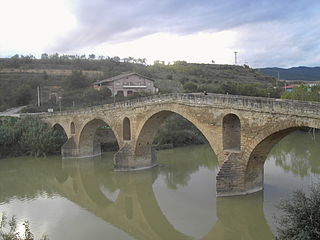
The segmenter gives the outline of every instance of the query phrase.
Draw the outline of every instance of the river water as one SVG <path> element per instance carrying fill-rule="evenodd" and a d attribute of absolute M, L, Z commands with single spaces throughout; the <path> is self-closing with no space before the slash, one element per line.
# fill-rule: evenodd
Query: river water
<path fill-rule="evenodd" d="M 51 240 L 62 239 L 153 239 L 223 239 L 228 240 L 237 239 L 250 240 L 273 239 L 276 227 L 274 217 L 280 214 L 276 206 L 282 198 L 288 198 L 291 192 L 299 188 L 307 189 L 314 182 L 319 182 L 320 172 L 320 133 L 313 136 L 305 132 L 297 131 L 286 137 L 272 149 L 265 164 L 264 190 L 254 194 L 238 197 L 216 198 L 215 187 L 215 179 L 218 169 L 217 160 L 209 145 L 191 146 L 159 151 L 158 160 L 160 166 L 148 170 L 133 172 L 114 172 L 112 165 L 113 153 L 106 153 L 99 159 L 63 160 L 58 156 L 39 159 L 27 157 L 4 159 L 0 160 L 0 212 L 5 212 L 9 216 L 15 215 L 19 223 L 29 219 L 32 232 L 38 237 L 46 233 Z"/>

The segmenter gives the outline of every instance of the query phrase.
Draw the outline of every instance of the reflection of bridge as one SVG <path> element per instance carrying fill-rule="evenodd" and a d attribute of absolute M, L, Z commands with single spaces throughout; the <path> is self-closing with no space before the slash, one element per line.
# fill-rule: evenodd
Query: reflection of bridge
<path fill-rule="evenodd" d="M 61 194 L 82 207 L 116 227 L 123 230 L 138 239 L 189 239 L 191 238 L 176 230 L 172 224 L 166 218 L 159 206 L 153 191 L 152 185 L 157 178 L 158 170 L 146 171 L 135 173 L 114 172 L 110 174 L 106 174 L 107 170 L 98 166 L 93 163 L 91 167 L 83 167 L 79 160 L 69 160 L 64 160 L 64 170 L 68 175 L 64 182 L 55 182 L 56 186 L 54 188 Z M 217 201 L 217 210 L 218 220 L 216 223 L 203 239 L 235 239 L 271 239 L 272 235 L 266 222 L 263 211 L 263 193 L 254 196 L 231 198 L 222 198 Z M 108 199 L 100 188 L 105 185 L 108 189 L 114 190 L 118 189 L 120 190 L 114 202 Z"/>
<path fill-rule="evenodd" d="M 223 95 L 211 95 L 207 96 L 178 94 L 156 96 L 110 105 L 99 106 L 75 111 L 41 115 L 42 119 L 54 126 L 58 124 L 62 126 L 68 136 L 68 140 L 62 149 L 62 154 L 66 157 L 86 157 L 100 154 L 99 144 L 94 140 L 95 131 L 99 127 L 107 124 L 112 128 L 121 150 L 115 155 L 115 167 L 123 170 L 151 167 L 156 164 L 156 154 L 152 146 L 153 139 L 159 127 L 167 117 L 174 113 L 179 114 L 194 124 L 203 134 L 216 154 L 221 168 L 217 178 L 217 196 L 245 194 L 263 189 L 263 164 L 272 146 L 285 136 L 298 128 L 306 127 L 320 128 L 320 103 L 315 103 L 263 98 Z"/>
<path fill-rule="evenodd" d="M 152 185 L 157 178 L 160 170 L 156 167 L 150 171 L 133 172 L 127 173 L 110 171 L 109 165 L 103 164 L 99 161 L 91 160 L 68 159 L 63 161 L 62 168 L 58 161 L 47 161 L 43 163 L 36 161 L 25 161 L 12 171 L 7 172 L 15 178 L 0 174 L 0 203 L 7 202 L 13 199 L 33 199 L 44 193 L 51 195 L 59 195 L 69 200 L 84 209 L 137 239 L 191 239 L 179 231 L 174 226 L 166 217 L 160 208 L 154 193 Z M 208 233 L 204 233 L 203 239 L 238 239 L 242 240 L 273 239 L 263 212 L 263 191 L 253 195 L 230 198 L 219 198 L 216 203 L 217 221 Z M 196 165 L 189 169 L 183 174 L 191 174 Z M 2 164 L 0 170 L 6 165 Z M 175 173 L 181 174 L 181 170 Z M 258 238 L 257 232 L 261 234 Z M 59 208 L 60 212 L 64 210 Z"/>

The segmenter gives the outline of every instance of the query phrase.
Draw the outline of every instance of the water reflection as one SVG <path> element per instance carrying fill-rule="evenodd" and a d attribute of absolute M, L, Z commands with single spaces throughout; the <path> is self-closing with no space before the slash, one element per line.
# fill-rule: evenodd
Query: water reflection
<path fill-rule="evenodd" d="M 102 159 L 61 160 L 59 156 L 45 159 L 23 158 L 4 159 L 0 161 L 0 211 L 4 210 L 17 215 L 30 211 L 28 218 L 32 223 L 39 222 L 39 227 L 34 229 L 39 233 L 47 232 L 51 239 L 102 239 L 106 236 L 112 239 L 244 239 L 274 239 L 270 228 L 275 210 L 274 205 L 292 188 L 296 188 L 298 179 L 311 174 L 319 174 L 320 162 L 318 158 L 320 138 L 317 134 L 315 140 L 305 132 L 295 132 L 282 140 L 271 152 L 266 164 L 265 191 L 243 197 L 215 198 L 215 175 L 218 170 L 217 160 L 209 146 L 196 146 L 160 151 L 158 156 L 160 164 L 157 168 L 136 172 L 114 172 L 112 162 L 113 153 L 104 154 Z M 285 175 L 279 167 L 293 174 Z"/>
<path fill-rule="evenodd" d="M 103 159 L 58 160 L 58 158 L 36 159 L 17 158 L 0 162 L 0 196 L 1 206 L 12 203 L 18 199 L 29 204 L 43 198 L 67 199 L 104 222 L 110 224 L 119 230 L 127 233 L 126 238 L 145 239 L 188 239 L 192 238 L 215 239 L 273 239 L 263 213 L 263 197 L 262 193 L 236 198 L 220 198 L 216 200 L 214 194 L 214 182 L 203 183 L 194 181 L 203 174 L 202 169 L 209 169 L 213 179 L 217 167 L 217 163 L 212 152 L 208 146 L 182 148 L 177 150 L 162 151 L 160 155 L 161 167 L 139 172 L 112 172 L 112 155 L 105 155 Z M 192 189 L 210 191 L 211 198 L 216 202 L 216 207 L 210 203 L 199 206 L 199 202 L 195 202 L 193 207 L 211 213 L 216 220 L 206 223 L 202 222 L 195 216 L 190 215 L 191 208 L 184 208 L 184 217 L 189 217 L 195 230 L 205 223 L 210 227 L 196 236 L 189 232 L 180 231 L 173 221 L 165 214 L 162 207 L 168 204 L 161 202 L 161 198 L 156 197 L 157 188 L 155 182 L 159 183 L 162 177 L 169 190 L 173 190 L 178 196 L 179 204 L 183 205 L 185 193 L 179 195 L 179 190 L 192 185 Z M 69 215 L 75 215 L 73 221 L 87 218 L 86 214 L 80 211 L 75 211 L 73 207 L 65 207 L 61 205 L 59 210 L 64 218 Z M 90 233 L 92 239 L 98 239 L 101 230 Z M 49 229 L 50 239 L 59 239 L 58 235 Z M 188 197 L 199 193 L 195 191 L 186 196 Z M 81 234 L 76 238 L 81 240 Z M 82 232 L 81 227 L 77 231 Z M 83 233 L 83 239 L 87 238 Z"/>
<path fill-rule="evenodd" d="M 301 177 L 307 176 L 311 173 L 316 174 L 320 174 L 319 145 L 320 147 L 320 134 L 316 133 L 315 135 L 302 131 L 296 131 L 291 134 L 278 143 L 276 147 L 274 147 L 269 155 L 270 158 L 274 158 L 276 165 L 288 172 L 290 172 Z"/>

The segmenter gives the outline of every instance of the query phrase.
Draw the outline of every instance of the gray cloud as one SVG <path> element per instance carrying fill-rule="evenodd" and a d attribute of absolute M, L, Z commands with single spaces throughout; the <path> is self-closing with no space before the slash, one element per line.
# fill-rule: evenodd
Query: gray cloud
<path fill-rule="evenodd" d="M 309 64 L 315 64 L 316 58 L 309 58 L 311 51 L 319 52 L 319 31 L 314 23 L 318 20 L 318 14 L 320 7 L 319 1 L 269 0 L 252 1 L 248 0 L 227 0 L 223 1 L 213 0 L 133 0 L 77 0 L 73 11 L 79 24 L 78 28 L 63 38 L 58 40 L 51 50 L 60 51 L 70 51 L 107 42 L 124 42 L 158 32 L 165 32 L 181 34 L 188 34 L 203 31 L 210 31 L 214 32 L 231 29 L 236 29 L 243 33 L 237 48 L 243 49 L 243 53 L 247 54 L 247 59 L 256 65 L 271 64 L 267 59 L 277 60 L 282 65 L 290 65 L 303 59 Z M 284 61 L 284 57 L 291 58 Z"/>

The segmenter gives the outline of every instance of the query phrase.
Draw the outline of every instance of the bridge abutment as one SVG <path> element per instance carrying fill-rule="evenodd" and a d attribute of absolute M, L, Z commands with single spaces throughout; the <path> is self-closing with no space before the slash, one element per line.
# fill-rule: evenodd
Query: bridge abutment
<path fill-rule="evenodd" d="M 137 155 L 136 153 L 133 146 L 130 145 L 132 144 L 126 144 L 115 154 L 114 159 L 114 164 L 115 170 L 122 171 L 140 170 L 144 169 L 151 168 L 157 165 L 156 160 L 157 159 L 155 150 L 153 147 L 147 146 L 141 147 L 139 152 Z"/>
<path fill-rule="evenodd" d="M 67 140 L 67 141 L 61 148 L 61 154 L 63 159 L 70 158 L 77 158 L 79 155 L 79 148 L 78 148 L 73 136 Z"/>
<path fill-rule="evenodd" d="M 244 195 L 252 193 L 259 191 L 263 189 L 263 168 L 256 168 L 254 173 L 251 174 L 246 172 L 246 168 L 241 162 L 241 157 L 240 153 L 229 153 L 226 160 L 221 167 L 219 172 L 216 177 L 216 186 L 217 196 L 220 197 L 229 196 Z M 248 176 L 252 177 L 248 180 Z"/>

